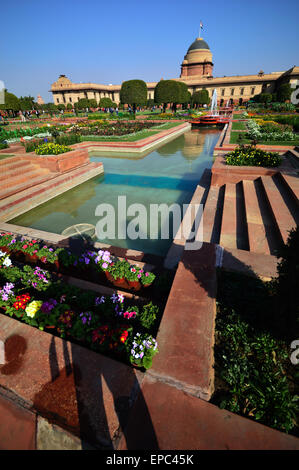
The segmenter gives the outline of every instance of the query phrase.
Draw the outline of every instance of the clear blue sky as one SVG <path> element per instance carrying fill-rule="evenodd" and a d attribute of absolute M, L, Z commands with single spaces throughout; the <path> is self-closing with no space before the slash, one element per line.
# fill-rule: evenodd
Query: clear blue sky
<path fill-rule="evenodd" d="M 200 20 L 204 27 L 202 36 L 208 43 L 213 54 L 214 76 L 252 74 L 262 69 L 266 72 L 286 70 L 294 65 L 299 65 L 299 49 L 298 24 L 299 0 L 220 0 L 209 1 L 197 0 L 152 0 L 148 2 L 141 0 L 116 0 L 112 1 L 90 0 L 52 0 L 48 2 L 40 0 L 15 0 L 1 4 L 0 80 L 4 81 L 6 88 L 17 96 L 30 94 L 35 97 L 40 93 L 46 102 L 51 101 L 50 86 L 62 73 L 75 82 L 88 82 L 119 84 L 123 81 L 135 78 L 151 81 L 180 77 L 180 65 L 189 46 L 198 35 Z"/>

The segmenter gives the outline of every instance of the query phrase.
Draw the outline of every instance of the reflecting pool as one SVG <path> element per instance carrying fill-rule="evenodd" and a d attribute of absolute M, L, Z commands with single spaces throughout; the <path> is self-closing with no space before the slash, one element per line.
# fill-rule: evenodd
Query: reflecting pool
<path fill-rule="evenodd" d="M 196 187 L 205 169 L 211 167 L 213 162 L 213 151 L 220 133 L 218 129 L 207 129 L 191 130 L 151 152 L 146 155 L 129 155 L 120 157 L 116 154 L 107 156 L 93 152 L 90 156 L 91 161 L 103 162 L 105 173 L 31 210 L 10 221 L 14 224 L 61 234 L 66 229 L 77 224 L 91 224 L 95 226 L 101 217 L 95 215 L 96 207 L 103 203 L 111 204 L 115 210 L 116 226 L 120 222 L 129 222 L 133 217 L 117 212 L 118 202 L 118 196 L 126 196 L 127 207 L 135 203 L 142 204 L 148 209 L 150 204 L 165 204 L 169 206 L 175 202 L 181 205 L 189 203 Z M 99 239 L 95 236 L 96 240 L 116 246 L 124 247 L 164 256 L 171 245 L 173 234 L 170 226 L 170 239 L 165 240 L 157 239 L 149 239 L 150 222 L 149 215 L 147 227 L 138 227 L 144 238 L 138 238 L 134 240 L 118 238 L 117 230 L 114 238 Z M 162 218 L 159 222 L 158 232 L 167 221 Z"/>

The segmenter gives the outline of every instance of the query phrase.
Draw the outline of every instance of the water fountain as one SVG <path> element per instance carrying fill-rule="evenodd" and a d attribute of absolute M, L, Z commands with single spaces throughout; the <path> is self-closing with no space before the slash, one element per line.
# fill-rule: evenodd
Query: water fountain
<path fill-rule="evenodd" d="M 211 102 L 210 112 L 210 116 L 218 116 L 219 114 L 218 110 L 217 109 L 217 91 L 218 90 L 214 89 Z"/>
<path fill-rule="evenodd" d="M 210 125 L 215 126 L 219 125 L 223 126 L 223 124 L 225 124 L 229 122 L 229 116 L 224 115 L 224 116 L 219 114 L 219 111 L 217 105 L 217 91 L 215 88 L 212 95 L 211 105 L 208 114 L 199 117 L 192 120 L 190 124 L 197 125 Z"/>

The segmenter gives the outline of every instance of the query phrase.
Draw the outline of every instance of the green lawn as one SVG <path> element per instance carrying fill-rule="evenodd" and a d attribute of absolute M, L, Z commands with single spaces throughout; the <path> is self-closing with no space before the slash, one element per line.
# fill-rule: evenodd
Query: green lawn
<path fill-rule="evenodd" d="M 251 140 L 245 138 L 245 133 L 243 132 L 231 132 L 230 138 L 230 142 L 228 143 L 234 144 L 245 143 L 247 144 L 251 142 Z M 242 138 L 243 137 L 241 141 L 238 140 L 239 136 L 240 134 Z"/>
<path fill-rule="evenodd" d="M 158 133 L 160 131 L 156 130 L 155 131 L 149 130 L 144 130 L 137 134 L 138 133 L 131 135 L 129 134 L 121 136 L 93 136 L 95 135 L 89 136 L 82 136 L 81 139 L 83 141 L 110 142 L 118 142 L 125 141 L 132 142 L 140 140 L 148 137 Z"/>
<path fill-rule="evenodd" d="M 246 124 L 244 122 L 240 121 L 241 122 L 233 122 L 232 125 L 232 130 L 246 130 Z"/>

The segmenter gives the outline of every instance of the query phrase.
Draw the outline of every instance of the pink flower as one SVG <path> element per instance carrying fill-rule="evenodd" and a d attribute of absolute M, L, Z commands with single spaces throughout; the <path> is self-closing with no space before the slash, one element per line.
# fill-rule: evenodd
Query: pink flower
<path fill-rule="evenodd" d="M 29 245 L 23 245 L 23 249 L 26 249 L 28 246 Z"/>
<path fill-rule="evenodd" d="M 108 264 L 104 262 L 102 265 L 102 266 L 105 270 L 108 266 Z"/>

